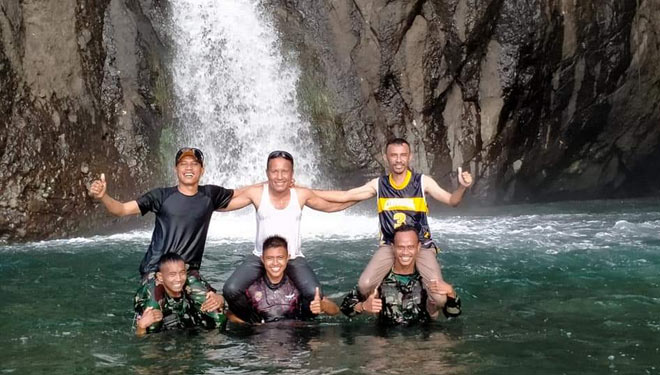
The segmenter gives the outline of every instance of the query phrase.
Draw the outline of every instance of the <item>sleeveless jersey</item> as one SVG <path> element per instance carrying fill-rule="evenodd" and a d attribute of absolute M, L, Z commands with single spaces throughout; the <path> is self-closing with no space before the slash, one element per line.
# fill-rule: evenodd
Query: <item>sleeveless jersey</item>
<path fill-rule="evenodd" d="M 431 238 L 427 217 L 428 209 L 425 197 L 423 183 L 423 175 L 418 173 L 413 173 L 409 170 L 402 185 L 397 186 L 390 175 L 380 177 L 378 183 L 377 200 L 382 244 L 393 244 L 394 229 L 405 223 L 414 227 L 417 229 L 420 241 L 424 247 L 431 247 L 435 246 Z"/>
<path fill-rule="evenodd" d="M 291 281 L 285 276 L 279 284 L 273 286 L 266 276 L 262 276 L 247 289 L 246 293 L 255 312 L 261 317 L 264 322 L 269 322 L 284 319 L 294 319 L 299 318 L 301 314 L 300 303 L 300 294 Z"/>
<path fill-rule="evenodd" d="M 299 204 L 295 188 L 290 189 L 290 197 L 289 204 L 283 209 L 277 209 L 272 205 L 269 194 L 268 185 L 264 184 L 260 206 L 256 213 L 257 229 L 255 244 L 255 248 L 253 252 L 255 256 L 261 257 L 264 242 L 269 236 L 277 235 L 286 239 L 288 247 L 288 252 L 291 258 L 303 257 L 301 250 L 300 223 L 302 210 Z"/>

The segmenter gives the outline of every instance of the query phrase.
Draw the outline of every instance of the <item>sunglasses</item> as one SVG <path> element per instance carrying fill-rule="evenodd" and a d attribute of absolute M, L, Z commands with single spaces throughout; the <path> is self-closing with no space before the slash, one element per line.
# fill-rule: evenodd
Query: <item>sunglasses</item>
<path fill-rule="evenodd" d="M 277 150 L 278 151 L 274 151 L 269 154 L 267 160 L 267 164 L 271 159 L 278 158 L 284 158 L 284 159 L 289 161 L 293 164 L 293 156 L 289 153 L 285 151 Z"/>
<path fill-rule="evenodd" d="M 175 165 L 178 165 L 179 162 L 182 157 L 186 155 L 192 154 L 197 161 L 203 166 L 204 162 L 204 156 L 203 152 L 199 149 L 197 148 L 186 147 L 179 149 L 175 157 Z"/>

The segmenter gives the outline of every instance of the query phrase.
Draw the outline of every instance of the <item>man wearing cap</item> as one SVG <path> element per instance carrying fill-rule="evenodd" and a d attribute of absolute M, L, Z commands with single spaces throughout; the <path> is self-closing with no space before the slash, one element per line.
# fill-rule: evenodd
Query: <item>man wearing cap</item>
<path fill-rule="evenodd" d="M 157 269 L 161 256 L 166 253 L 175 253 L 181 256 L 188 268 L 188 282 L 194 295 L 206 295 L 205 302 L 199 308 L 204 311 L 214 311 L 224 306 L 224 299 L 198 274 L 203 254 L 210 220 L 214 211 L 227 208 L 234 195 L 233 190 L 214 185 L 198 185 L 204 171 L 204 156 L 201 150 L 194 148 L 180 148 L 175 157 L 175 171 L 178 182 L 176 186 L 153 189 L 135 200 L 120 202 L 106 194 L 107 184 L 104 174 L 88 188 L 90 196 L 101 201 L 108 211 L 115 216 L 144 215 L 149 212 L 154 212 L 156 216 L 155 226 L 150 244 L 139 268 L 143 285 L 152 280 Z"/>
<path fill-rule="evenodd" d="M 301 247 L 300 224 L 303 208 L 307 206 L 313 209 L 326 212 L 340 211 L 356 202 L 333 203 L 319 197 L 310 189 L 299 187 L 291 187 L 293 179 L 294 163 L 292 155 L 285 151 L 275 151 L 270 153 L 267 159 L 267 183 L 250 186 L 232 200 L 232 206 L 222 211 L 241 208 L 251 204 L 256 208 L 257 228 L 255 247 L 252 254 L 247 255 L 243 263 L 239 265 L 226 282 L 223 288 L 223 294 L 232 312 L 245 321 L 260 321 L 260 316 L 254 316 L 245 292 L 264 272 L 261 259 L 264 241 L 268 238 L 276 235 L 285 239 L 288 245 L 289 260 L 286 273 L 302 296 L 303 304 L 307 305 L 315 299 L 316 288 L 321 288 L 319 281 L 303 255 Z"/>

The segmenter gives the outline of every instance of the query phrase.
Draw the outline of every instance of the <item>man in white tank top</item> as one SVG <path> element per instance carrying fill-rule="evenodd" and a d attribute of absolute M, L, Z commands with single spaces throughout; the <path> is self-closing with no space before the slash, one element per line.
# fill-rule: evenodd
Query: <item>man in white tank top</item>
<path fill-rule="evenodd" d="M 274 151 L 268 156 L 267 163 L 268 184 L 250 186 L 233 197 L 231 204 L 223 211 L 239 209 L 251 204 L 256 208 L 257 229 L 255 249 L 233 273 L 223 287 L 223 294 L 232 312 L 244 320 L 254 320 L 253 313 L 245 292 L 248 287 L 262 275 L 263 269 L 261 260 L 263 241 L 274 234 L 285 238 L 288 243 L 288 250 L 291 258 L 285 271 L 303 297 L 303 306 L 307 306 L 314 299 L 316 287 L 322 290 L 317 278 L 301 252 L 300 221 L 303 207 L 308 206 L 316 210 L 327 212 L 341 211 L 357 202 L 353 201 L 344 203 L 333 203 L 319 197 L 310 188 L 292 187 L 293 173 L 293 157 L 287 151 Z"/>

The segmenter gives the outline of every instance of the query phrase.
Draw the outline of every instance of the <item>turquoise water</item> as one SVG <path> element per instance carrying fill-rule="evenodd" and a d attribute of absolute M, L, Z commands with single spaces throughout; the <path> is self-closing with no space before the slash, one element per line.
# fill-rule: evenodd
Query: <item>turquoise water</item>
<path fill-rule="evenodd" d="M 457 287 L 464 303 L 464 315 L 456 320 L 441 320 L 428 327 L 380 330 L 366 316 L 350 321 L 344 317 L 325 318 L 310 324 L 289 323 L 252 328 L 230 326 L 226 333 L 203 331 L 167 332 L 140 339 L 133 337 L 131 299 L 137 284 L 137 267 L 149 241 L 149 233 L 137 232 L 123 235 L 0 246 L 0 373 L 34 374 L 108 373 L 257 374 L 282 373 L 311 374 L 439 374 L 660 374 L 660 203 L 656 200 L 606 201 L 499 207 L 446 216 L 440 211 L 430 225 L 444 251 L 439 255 L 445 277 Z M 343 240 L 341 235 L 311 234 L 304 237 L 304 251 L 332 298 L 338 300 L 352 287 L 374 248 L 374 236 L 365 235 Z M 228 241 L 216 238 L 209 241 L 202 271 L 218 288 L 251 248 L 249 237 Z"/>

